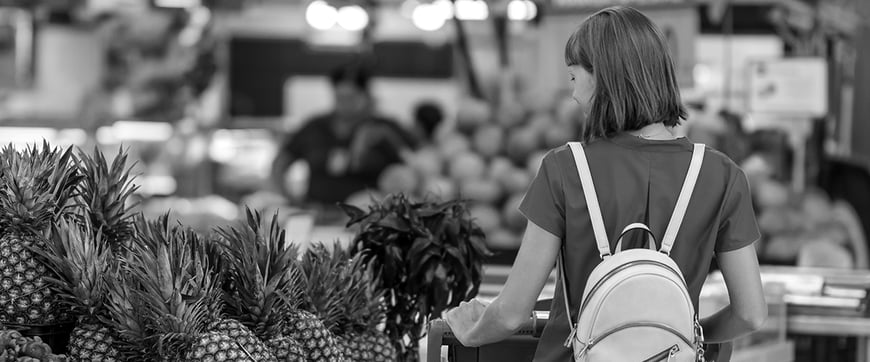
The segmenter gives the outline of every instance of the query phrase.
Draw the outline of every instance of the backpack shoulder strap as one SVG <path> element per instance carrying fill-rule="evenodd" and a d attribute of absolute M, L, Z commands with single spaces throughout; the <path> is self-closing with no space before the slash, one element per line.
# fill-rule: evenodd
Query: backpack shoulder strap
<path fill-rule="evenodd" d="M 703 161 L 706 146 L 703 144 L 695 144 L 692 157 L 687 175 L 685 179 L 674 210 L 662 241 L 660 251 L 668 255 L 672 248 L 680 228 L 688 207 Z"/>
<path fill-rule="evenodd" d="M 610 247 L 598 200 L 587 159 L 581 143 L 577 142 L 569 142 L 568 144 L 572 152 L 575 163 L 581 182 L 598 250 L 601 258 L 611 255 Z M 557 261 L 557 267 L 561 283 L 563 295 L 563 300 L 571 332 L 564 345 L 570 348 L 572 339 L 576 333 L 576 327 L 571 314 L 571 310 L 568 298 L 567 275 L 565 264 L 565 248 L 562 246 Z"/>
<path fill-rule="evenodd" d="M 611 255 L 611 251 L 597 196 L 586 156 L 581 143 L 577 142 L 569 142 L 568 144 L 572 152 L 581 182 L 597 246 L 601 258 Z"/>

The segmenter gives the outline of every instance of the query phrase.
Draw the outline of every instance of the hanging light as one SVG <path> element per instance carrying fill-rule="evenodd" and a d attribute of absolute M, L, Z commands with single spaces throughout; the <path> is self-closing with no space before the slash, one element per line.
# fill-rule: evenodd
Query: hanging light
<path fill-rule="evenodd" d="M 320 30 L 326 30 L 331 28 L 336 24 L 338 17 L 338 10 L 321 0 L 315 0 L 309 4 L 306 10 L 306 20 L 311 27 Z"/>
<path fill-rule="evenodd" d="M 167 8 L 190 8 L 194 7 L 201 6 L 201 0 L 155 0 L 154 4 L 156 7 Z"/>
<path fill-rule="evenodd" d="M 537 14 L 537 7 L 535 3 L 529 0 L 511 0 L 508 5 L 507 10 L 508 19 L 518 21 L 527 21 L 533 19 Z"/>
<path fill-rule="evenodd" d="M 455 16 L 460 20 L 486 20 L 489 14 L 489 10 L 485 1 L 481 0 L 456 0 L 455 5 Z"/>
<path fill-rule="evenodd" d="M 357 5 L 352 5 L 346 6 L 340 8 L 337 13 L 337 23 L 343 28 L 349 31 L 358 31 L 363 29 L 368 25 L 369 19 L 368 13 L 361 7 Z"/>
<path fill-rule="evenodd" d="M 417 28 L 426 31 L 434 31 L 440 29 L 445 23 L 447 19 L 442 16 L 433 15 L 441 10 L 437 9 L 437 5 L 431 4 L 420 4 L 413 10 L 412 17 L 412 21 Z"/>
<path fill-rule="evenodd" d="M 431 3 L 436 12 L 437 12 L 435 16 L 442 16 L 446 20 L 452 19 L 455 15 L 455 11 L 453 3 L 449 0 L 436 0 Z"/>

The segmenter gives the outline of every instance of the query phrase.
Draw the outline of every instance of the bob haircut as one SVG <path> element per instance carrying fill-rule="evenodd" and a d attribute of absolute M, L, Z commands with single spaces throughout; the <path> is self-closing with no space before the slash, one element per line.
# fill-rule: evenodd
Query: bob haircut
<path fill-rule="evenodd" d="M 661 122 L 670 127 L 678 125 L 687 117 L 686 108 L 682 105 L 673 63 L 665 37 L 654 23 L 639 11 L 626 6 L 614 6 L 599 11 L 587 18 L 571 35 L 565 47 L 565 61 L 568 66 L 579 65 L 592 75 L 595 82 L 595 88 L 590 107 L 583 129 L 583 138 L 587 141 L 599 138 L 607 138 L 625 131 L 637 130 L 651 124 Z"/>

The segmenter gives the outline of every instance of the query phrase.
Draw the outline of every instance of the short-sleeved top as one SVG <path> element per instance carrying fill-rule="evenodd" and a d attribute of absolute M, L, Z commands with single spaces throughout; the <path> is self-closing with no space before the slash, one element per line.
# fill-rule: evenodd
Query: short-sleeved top
<path fill-rule="evenodd" d="M 367 189 L 377 188 L 378 179 L 382 171 L 389 165 L 401 162 L 400 147 L 414 147 L 413 138 L 395 122 L 386 118 L 376 117 L 361 122 L 346 136 L 339 135 L 332 124 L 334 120 L 332 114 L 325 114 L 314 118 L 285 140 L 278 151 L 287 154 L 294 160 L 305 160 L 310 168 L 309 185 L 305 201 L 329 206 L 344 201 L 355 192 Z M 348 152 L 354 136 L 364 127 L 375 128 L 383 135 L 378 143 L 369 148 L 360 169 L 355 171 L 337 175 L 330 172 L 328 163 L 335 152 Z M 405 144 L 397 145 L 389 140 L 400 140 Z"/>
<path fill-rule="evenodd" d="M 625 226 L 638 221 L 649 225 L 657 240 L 661 240 L 674 208 L 692 157 L 693 145 L 686 137 L 673 140 L 648 140 L 625 133 L 606 139 L 600 139 L 584 145 L 610 244 L 614 248 L 619 234 Z M 700 291 L 715 253 L 735 250 L 751 244 L 760 237 L 752 204 L 748 181 L 742 170 L 726 156 L 708 147 L 687 212 L 670 255 L 677 263 L 686 280 L 693 303 L 697 311 Z M 575 319 L 588 276 L 600 261 L 580 180 L 570 148 L 567 145 L 548 151 L 520 206 L 520 211 L 533 223 L 562 239 L 565 253 L 569 302 Z M 561 284 L 557 283 L 548 323 L 539 342 L 534 362 L 572 361 L 570 351 L 563 345 L 570 331 L 564 305 Z M 624 243 L 634 248 L 647 240 L 641 231 L 625 238 Z"/>

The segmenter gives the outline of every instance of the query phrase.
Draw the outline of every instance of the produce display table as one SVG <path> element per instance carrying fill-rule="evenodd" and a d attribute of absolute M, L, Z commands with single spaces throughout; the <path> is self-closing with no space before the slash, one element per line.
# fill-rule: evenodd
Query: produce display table
<path fill-rule="evenodd" d="M 802 335 L 858 337 L 856 361 L 870 361 L 870 311 L 867 307 L 870 300 L 870 270 L 858 270 L 788 267 L 762 267 L 762 278 L 776 278 L 787 281 L 791 277 L 795 282 L 795 288 L 808 289 L 811 285 L 816 291 L 809 296 L 799 295 L 787 295 L 786 300 L 790 305 L 787 327 L 788 333 Z"/>

